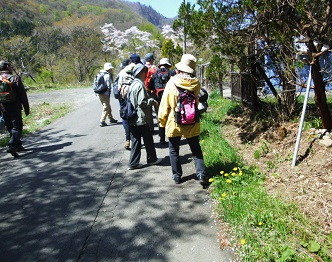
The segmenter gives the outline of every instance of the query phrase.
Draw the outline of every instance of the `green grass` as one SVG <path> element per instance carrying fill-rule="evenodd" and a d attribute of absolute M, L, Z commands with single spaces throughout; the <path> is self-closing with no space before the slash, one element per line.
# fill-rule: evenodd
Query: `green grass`
<path fill-rule="evenodd" d="M 34 132 L 51 123 L 57 119 L 65 115 L 70 111 L 70 107 L 65 105 L 53 105 L 44 102 L 44 103 L 35 106 L 31 108 L 30 115 L 26 117 L 23 112 L 22 115 L 24 128 L 23 126 L 23 137 L 26 135 Z M 0 147 L 6 146 L 9 140 L 9 135 L 8 135 L 0 139 Z"/>
<path fill-rule="evenodd" d="M 215 93 L 210 96 L 209 103 L 211 111 L 203 117 L 201 127 L 201 143 L 203 151 L 209 153 L 204 155 L 205 163 L 211 178 L 210 195 L 215 202 L 218 214 L 221 220 L 229 226 L 233 239 L 231 245 L 235 247 L 238 256 L 244 261 L 317 261 L 314 257 L 321 261 L 331 261 L 331 256 L 327 255 L 332 249 L 332 234 L 329 236 L 323 235 L 322 231 L 300 212 L 294 203 L 287 203 L 276 197 L 267 194 L 264 186 L 265 174 L 261 173 L 257 167 L 247 166 L 242 159 L 223 137 L 221 130 L 222 121 L 228 113 L 236 111 L 240 105 L 231 101 L 222 98 Z"/>

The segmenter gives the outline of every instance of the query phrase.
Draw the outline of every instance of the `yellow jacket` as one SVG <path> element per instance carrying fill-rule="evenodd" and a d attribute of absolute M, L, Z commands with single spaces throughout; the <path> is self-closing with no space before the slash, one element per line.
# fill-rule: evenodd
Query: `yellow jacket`
<path fill-rule="evenodd" d="M 181 125 L 176 123 L 174 115 L 179 93 L 175 85 L 180 88 L 188 90 L 195 93 L 196 98 L 196 102 L 198 105 L 198 97 L 201 87 L 199 82 L 197 78 L 183 78 L 178 75 L 173 76 L 167 83 L 160 103 L 158 115 L 159 123 L 160 127 L 165 127 L 166 135 L 168 137 L 173 137 L 182 136 L 186 138 L 197 136 L 200 134 L 200 123 L 198 122 L 192 125 Z"/>

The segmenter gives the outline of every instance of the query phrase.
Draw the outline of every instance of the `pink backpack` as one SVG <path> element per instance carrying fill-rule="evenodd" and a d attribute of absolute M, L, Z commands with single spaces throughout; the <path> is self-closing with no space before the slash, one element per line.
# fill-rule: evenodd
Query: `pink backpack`
<path fill-rule="evenodd" d="M 192 92 L 180 88 L 175 85 L 177 89 L 179 92 L 177 106 L 175 110 L 175 121 L 177 124 L 186 125 L 190 125 L 194 124 L 199 121 L 199 116 L 200 116 L 197 105 L 196 100 L 195 94 Z"/>

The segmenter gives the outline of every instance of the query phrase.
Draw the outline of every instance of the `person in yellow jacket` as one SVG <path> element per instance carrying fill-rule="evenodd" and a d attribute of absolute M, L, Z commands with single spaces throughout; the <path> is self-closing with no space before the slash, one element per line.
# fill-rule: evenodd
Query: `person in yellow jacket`
<path fill-rule="evenodd" d="M 176 184 L 181 183 L 182 170 L 179 153 L 180 143 L 181 137 L 186 138 L 194 158 L 196 173 L 199 182 L 202 184 L 206 182 L 206 170 L 204 162 L 203 155 L 199 142 L 200 128 L 200 123 L 198 120 L 195 124 L 189 125 L 176 124 L 174 115 L 177 105 L 179 92 L 177 88 L 178 87 L 195 93 L 197 105 L 198 103 L 198 97 L 201 87 L 199 80 L 195 75 L 196 59 L 192 54 L 184 54 L 182 57 L 180 62 L 176 64 L 176 68 L 179 73 L 171 77 L 166 86 L 160 103 L 158 115 L 159 124 L 161 127 L 165 127 L 166 135 L 169 141 L 169 153 L 172 171 L 172 177 Z"/>

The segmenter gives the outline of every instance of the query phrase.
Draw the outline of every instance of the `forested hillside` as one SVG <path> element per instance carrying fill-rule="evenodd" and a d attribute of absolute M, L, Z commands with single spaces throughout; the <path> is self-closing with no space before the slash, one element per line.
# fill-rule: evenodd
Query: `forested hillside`
<path fill-rule="evenodd" d="M 121 52 L 107 49 L 101 27 L 105 25 L 112 25 L 113 29 L 120 32 L 127 30 L 145 32 L 149 38 L 155 39 L 160 49 L 163 39 L 161 32 L 161 27 L 172 20 L 165 18 L 150 7 L 135 3 L 117 0 L 99 0 L 95 1 L 89 0 L 79 0 L 75 1 L 67 0 L 60 1 L 46 0 L 9 0 L 0 2 L 0 38 L 1 42 L 0 51 L 0 59 L 9 60 L 14 66 L 18 74 L 25 76 L 31 75 L 24 80 L 32 85 L 36 83 L 52 87 L 56 84 L 63 83 L 70 83 L 90 81 L 95 73 L 105 61 L 110 61 L 116 65 L 131 52 L 135 52 L 137 48 L 139 39 L 132 39 L 132 43 L 124 43 L 120 48 Z M 147 46 L 142 53 L 151 51 Z"/>
<path fill-rule="evenodd" d="M 132 9 L 134 12 L 139 14 L 145 18 L 150 22 L 156 26 L 161 27 L 166 24 L 171 24 L 173 23 L 173 19 L 167 18 L 163 16 L 156 11 L 150 6 L 143 5 L 138 2 L 134 3 L 130 2 L 126 2 Z"/>

